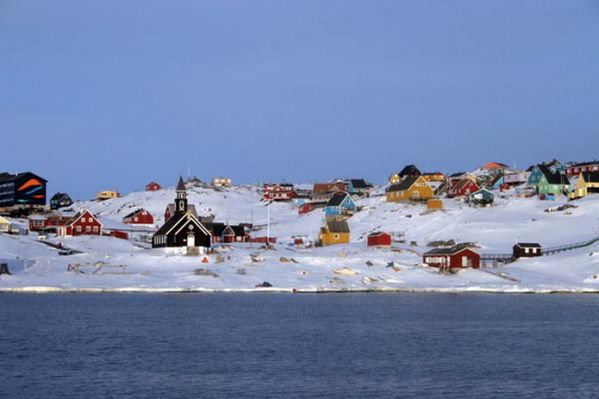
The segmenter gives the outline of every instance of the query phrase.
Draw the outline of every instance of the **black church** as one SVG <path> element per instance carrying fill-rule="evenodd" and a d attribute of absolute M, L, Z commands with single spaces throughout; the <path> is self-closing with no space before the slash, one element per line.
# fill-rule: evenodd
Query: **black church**
<path fill-rule="evenodd" d="M 180 178 L 176 189 L 176 197 L 174 205 L 175 213 L 153 236 L 152 243 L 152 248 L 177 247 L 192 247 L 209 248 L 211 244 L 211 233 L 188 208 L 187 195 L 185 185 L 182 178 Z"/>

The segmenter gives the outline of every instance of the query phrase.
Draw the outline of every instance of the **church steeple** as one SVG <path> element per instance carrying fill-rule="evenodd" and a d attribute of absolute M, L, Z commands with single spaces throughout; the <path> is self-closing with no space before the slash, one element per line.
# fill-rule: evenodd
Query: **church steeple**
<path fill-rule="evenodd" d="M 187 212 L 188 207 L 187 200 L 187 196 L 185 184 L 181 176 L 176 188 L 176 194 L 175 205 L 177 214 L 183 214 Z"/>

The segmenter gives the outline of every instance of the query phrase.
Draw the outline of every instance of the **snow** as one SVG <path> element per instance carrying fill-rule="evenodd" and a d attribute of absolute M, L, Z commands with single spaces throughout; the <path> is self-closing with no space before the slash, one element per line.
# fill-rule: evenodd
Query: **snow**
<path fill-rule="evenodd" d="M 60 243 L 81 253 L 64 257 L 55 249 L 38 241 L 35 232 L 23 237 L 0 233 L 0 262 L 8 262 L 13 275 L 0 275 L 0 291 L 35 292 L 79 291 L 92 292 L 151 292 L 278 291 L 316 292 L 339 291 L 536 292 L 599 292 L 599 244 L 540 258 L 521 259 L 505 266 L 478 270 L 464 270 L 448 276 L 421 264 L 421 254 L 429 249 L 426 245 L 429 241 L 446 240 L 477 242 L 482 253 L 509 253 L 516 241 L 539 242 L 546 247 L 587 240 L 599 234 L 599 196 L 592 196 L 571 203 L 577 207 L 548 213 L 544 210 L 568 203 L 565 198 L 554 201 L 541 201 L 536 198 L 519 198 L 496 192 L 496 205 L 490 208 L 471 208 L 458 199 L 443 199 L 445 210 L 430 212 L 422 205 L 386 203 L 382 190 L 376 190 L 375 195 L 356 202 L 362 209 L 348 221 L 351 231 L 351 244 L 301 250 L 290 246 L 293 235 L 305 235 L 315 239 L 324 221 L 322 209 L 299 217 L 296 206 L 289 203 L 271 204 L 271 234 L 279 239 L 274 249 L 266 250 L 258 244 L 238 244 L 216 247 L 216 253 L 206 256 L 208 263 L 203 263 L 204 256 L 189 257 L 171 250 L 153 249 L 139 239 L 145 232 L 130 233 L 131 241 L 108 237 L 47 237 L 49 243 Z M 252 233 L 256 236 L 266 235 L 267 210 L 257 186 L 240 186 L 227 189 L 194 186 L 188 190 L 189 204 L 195 204 L 200 215 L 215 214 L 217 221 L 233 223 L 250 222 L 262 229 Z M 113 228 L 125 228 L 120 219 L 135 208 L 143 207 L 153 214 L 158 225 L 163 222 L 164 209 L 175 197 L 174 188 L 151 192 L 134 192 L 120 198 L 99 202 L 93 201 L 76 203 L 73 210 L 88 209 Z M 366 240 L 367 233 L 380 230 L 405 234 L 406 243 L 395 243 L 392 249 L 367 248 Z M 249 254 L 260 254 L 263 261 L 254 263 Z M 264 281 L 271 283 L 273 288 L 255 288 Z M 79 265 L 80 273 L 68 270 L 70 265 Z M 200 267 L 211 273 L 196 272 Z"/>

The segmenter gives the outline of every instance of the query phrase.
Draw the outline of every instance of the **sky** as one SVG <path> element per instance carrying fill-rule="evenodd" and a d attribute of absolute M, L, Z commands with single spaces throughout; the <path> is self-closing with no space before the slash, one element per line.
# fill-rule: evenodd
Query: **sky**
<path fill-rule="evenodd" d="M 32 171 L 49 180 L 48 192 L 65 191 L 79 199 L 91 198 L 97 190 L 116 189 L 123 193 L 142 189 L 151 179 L 168 186 L 189 173 L 207 181 L 216 176 L 230 176 L 236 184 L 274 181 L 309 182 L 351 177 L 382 183 L 392 173 L 413 162 L 422 170 L 449 172 L 473 169 L 491 160 L 524 168 L 535 162 L 557 158 L 563 161 L 599 159 L 599 0 L 416 0 L 240 1 L 0 0 L 0 171 Z"/>

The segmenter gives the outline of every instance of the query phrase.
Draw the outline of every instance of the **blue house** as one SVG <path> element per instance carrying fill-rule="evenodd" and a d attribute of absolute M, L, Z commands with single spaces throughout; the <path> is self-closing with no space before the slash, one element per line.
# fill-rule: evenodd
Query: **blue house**
<path fill-rule="evenodd" d="M 373 187 L 372 185 L 368 183 L 363 179 L 350 179 L 346 181 L 348 187 L 347 191 L 350 195 L 360 197 L 368 197 Z"/>
<path fill-rule="evenodd" d="M 357 207 L 354 201 L 348 193 L 344 192 L 339 192 L 334 194 L 328 202 L 325 207 L 325 213 L 326 217 L 331 217 L 342 216 L 349 217 L 357 211 Z"/>

